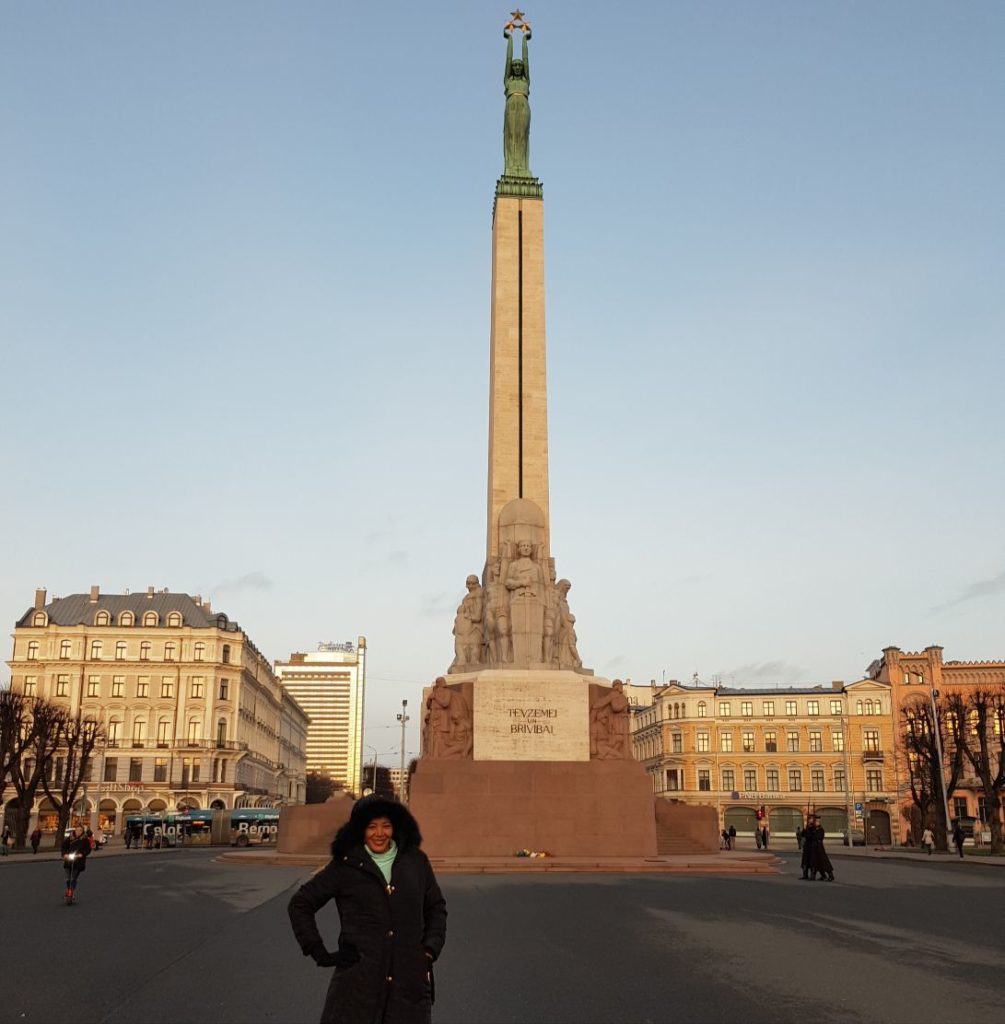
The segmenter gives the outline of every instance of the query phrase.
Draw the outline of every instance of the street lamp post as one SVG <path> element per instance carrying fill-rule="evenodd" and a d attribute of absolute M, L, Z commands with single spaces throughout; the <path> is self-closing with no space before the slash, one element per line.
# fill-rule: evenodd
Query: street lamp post
<path fill-rule="evenodd" d="M 942 794 L 942 799 L 947 831 L 947 848 L 952 829 L 948 800 L 948 794 L 945 781 L 944 766 L 944 760 L 936 701 L 939 696 L 939 690 L 931 689 L 929 693 L 933 715 L 933 726 L 937 757 L 937 764 L 939 783 Z"/>
<path fill-rule="evenodd" d="M 406 712 L 407 704 L 407 700 L 402 700 L 402 712 L 396 716 L 401 725 L 400 767 L 399 786 L 399 801 L 403 804 L 407 803 L 406 796 L 405 774 L 406 754 L 406 741 L 405 739 L 406 727 L 409 717 Z"/>

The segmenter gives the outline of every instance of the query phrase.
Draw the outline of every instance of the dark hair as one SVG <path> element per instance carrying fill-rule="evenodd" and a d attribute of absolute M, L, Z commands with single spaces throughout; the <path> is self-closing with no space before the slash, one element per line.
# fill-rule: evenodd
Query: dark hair
<path fill-rule="evenodd" d="M 400 851 L 421 846 L 422 838 L 417 822 L 405 806 L 397 801 L 375 796 L 368 796 L 360 799 L 354 805 L 349 819 L 337 832 L 331 846 L 332 857 L 342 856 L 352 848 L 363 844 L 367 825 L 376 818 L 387 817 L 392 825 L 395 843 Z"/>

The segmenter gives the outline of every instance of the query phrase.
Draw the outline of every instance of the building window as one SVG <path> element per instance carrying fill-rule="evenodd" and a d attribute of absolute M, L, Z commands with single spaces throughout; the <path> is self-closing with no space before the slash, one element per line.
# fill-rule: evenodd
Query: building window
<path fill-rule="evenodd" d="M 882 769 L 870 769 L 866 770 L 866 776 L 867 790 L 870 792 L 883 792 Z"/>
<path fill-rule="evenodd" d="M 221 759 L 220 766 L 220 772 L 219 783 L 226 783 L 226 761 Z"/>
<path fill-rule="evenodd" d="M 134 625 L 134 614 L 130 611 L 123 611 L 119 617 L 119 625 L 125 627 L 130 627 Z"/>
<path fill-rule="evenodd" d="M 176 656 L 176 645 L 172 642 L 166 642 L 164 650 L 164 661 L 174 661 Z"/>
<path fill-rule="evenodd" d="M 682 734 L 678 733 L 674 733 L 671 738 L 672 746 L 672 753 L 683 753 L 682 738 Z"/>
<path fill-rule="evenodd" d="M 752 701 L 742 701 L 740 706 L 741 708 L 741 715 L 744 717 L 751 717 L 753 713 L 752 707 L 753 709 Z"/>
<path fill-rule="evenodd" d="M 763 714 L 768 717 L 774 716 L 775 712 L 775 702 L 772 700 L 767 700 L 762 703 L 763 710 Z"/>
<path fill-rule="evenodd" d="M 68 696 L 69 692 L 69 675 L 57 675 L 55 696 Z"/>
<path fill-rule="evenodd" d="M 121 738 L 122 722 L 118 719 L 110 719 L 107 728 L 107 745 L 114 748 L 120 746 Z"/>
<path fill-rule="evenodd" d="M 727 701 L 723 702 L 720 702 L 718 706 L 718 712 L 720 717 L 729 717 L 731 713 L 731 703 Z"/>
<path fill-rule="evenodd" d="M 229 665 L 231 658 L 231 646 L 228 644 L 224 644 L 222 647 L 222 662 Z"/>
<path fill-rule="evenodd" d="M 161 691 L 161 698 L 173 698 L 174 690 L 174 684 L 173 679 L 166 677 L 162 678 Z"/>
<path fill-rule="evenodd" d="M 844 738 L 843 731 L 839 729 L 832 730 L 832 747 L 835 752 L 844 752 Z"/>
<path fill-rule="evenodd" d="M 744 730 L 741 734 L 741 743 L 743 751 L 748 753 L 754 751 L 754 734 L 753 730 Z"/>
<path fill-rule="evenodd" d="M 733 737 L 731 732 L 720 733 L 720 752 L 732 752 L 733 748 Z"/>
<path fill-rule="evenodd" d="M 142 782 L 142 776 L 143 760 L 140 758 L 130 758 L 129 779 L 130 782 Z"/>
<path fill-rule="evenodd" d="M 811 716 L 819 715 L 819 701 L 815 699 L 812 699 L 807 701 L 807 714 Z"/>
<path fill-rule="evenodd" d="M 744 789 L 749 792 L 755 791 L 757 788 L 757 776 L 756 769 L 748 768 L 743 770 L 744 782 Z"/>
<path fill-rule="evenodd" d="M 833 771 L 834 789 L 837 791 L 842 791 L 846 790 L 846 778 L 844 766 L 834 766 Z"/>
<path fill-rule="evenodd" d="M 67 640 L 62 640 L 60 644 L 60 649 L 59 656 L 61 660 L 68 660 L 71 656 L 71 641 Z"/>
<path fill-rule="evenodd" d="M 33 626 L 40 627 L 45 627 L 47 624 L 47 617 L 45 612 L 37 612 L 33 618 Z"/>
<path fill-rule="evenodd" d="M 63 779 L 65 760 L 63 756 L 58 756 L 55 760 L 54 778 L 53 781 L 57 784 L 61 784 Z"/>
<path fill-rule="evenodd" d="M 865 752 L 878 753 L 880 749 L 879 731 L 875 729 L 865 729 L 863 732 L 863 748 Z"/>
<path fill-rule="evenodd" d="M 766 768 L 766 790 L 770 792 L 778 792 L 780 789 L 780 783 L 779 770 L 776 768 Z"/>
<path fill-rule="evenodd" d="M 697 708 L 697 717 L 702 718 L 706 717 L 707 713 L 707 706 L 705 701 L 699 701 Z"/>
<path fill-rule="evenodd" d="M 120 698 L 124 697 L 125 681 L 125 676 L 117 675 L 113 677 L 112 683 L 111 696 Z"/>
<path fill-rule="evenodd" d="M 166 758 L 156 758 L 154 765 L 154 773 L 153 782 L 167 782 L 167 769 L 168 763 Z"/>
<path fill-rule="evenodd" d="M 33 697 L 36 696 L 37 690 L 37 677 L 33 675 L 24 677 L 24 692 L 25 696 Z"/>
<path fill-rule="evenodd" d="M 92 676 L 94 675 L 88 677 L 87 690 L 87 696 L 93 698 L 100 697 L 100 676 Z"/>
<path fill-rule="evenodd" d="M 666 772 L 666 788 L 670 791 L 677 791 L 681 788 L 679 777 L 678 769 L 668 769 Z"/>
<path fill-rule="evenodd" d="M 204 695 L 204 678 L 196 676 L 192 678 L 191 685 L 191 692 L 190 696 L 195 699 L 201 699 Z"/>
<path fill-rule="evenodd" d="M 39 652 L 39 642 L 34 640 L 28 642 L 26 658 L 29 660 L 37 660 Z"/>
<path fill-rule="evenodd" d="M 842 712 L 842 702 L 838 699 L 831 699 L 830 704 L 830 711 L 832 715 L 840 715 Z"/>
<path fill-rule="evenodd" d="M 221 701 L 225 701 L 229 699 L 229 681 L 226 679 L 221 679 L 219 687 L 219 698 Z"/>
<path fill-rule="evenodd" d="M 125 641 L 117 641 L 115 648 L 115 660 L 125 660 L 126 656 L 127 645 Z"/>
<path fill-rule="evenodd" d="M 137 698 L 149 698 L 149 677 L 145 676 L 140 676 L 137 680 L 136 694 Z"/>
<path fill-rule="evenodd" d="M 785 705 L 785 712 L 787 716 L 795 716 L 797 713 L 797 702 L 794 700 L 786 700 Z"/>
<path fill-rule="evenodd" d="M 145 661 L 150 660 L 151 648 L 151 643 L 148 641 L 143 641 L 140 645 L 140 660 Z"/>
<path fill-rule="evenodd" d="M 775 730 L 766 730 L 764 734 L 766 752 L 777 752 L 777 734 Z"/>
<path fill-rule="evenodd" d="M 989 820 L 990 820 L 988 810 L 986 797 L 982 796 L 978 796 L 978 817 L 981 823 L 988 824 Z"/>
<path fill-rule="evenodd" d="M 187 741 L 188 745 L 198 745 L 201 731 L 199 722 L 197 719 L 193 719 L 188 722 Z"/>
<path fill-rule="evenodd" d="M 198 661 L 203 661 L 205 653 L 205 643 L 201 642 L 197 642 L 194 646 L 193 653 L 193 660 Z"/>
<path fill-rule="evenodd" d="M 113 782 L 117 781 L 117 772 L 118 758 L 106 758 L 104 763 L 103 778 L 103 782 Z"/>
<path fill-rule="evenodd" d="M 958 819 L 962 817 L 968 816 L 967 798 L 963 797 L 953 797 L 954 817 Z"/>
<path fill-rule="evenodd" d="M 182 617 L 180 613 L 176 612 L 173 612 L 168 615 L 167 623 L 169 627 L 180 627 L 182 624 Z"/>
<path fill-rule="evenodd" d="M 132 740 L 133 747 L 144 747 L 146 736 L 146 724 L 144 720 L 139 719 L 134 721 L 133 725 Z"/>
<path fill-rule="evenodd" d="M 856 703 L 856 715 L 863 715 L 863 703 L 860 699 Z"/>
<path fill-rule="evenodd" d="M 789 790 L 795 792 L 802 791 L 802 773 L 800 768 L 790 768 L 788 771 Z"/>
<path fill-rule="evenodd" d="M 697 742 L 697 746 L 696 748 L 698 752 L 708 752 L 710 748 L 710 738 L 708 732 L 699 732 L 696 738 Z"/>
<path fill-rule="evenodd" d="M 158 624 L 158 616 L 156 612 L 150 611 L 144 613 L 142 622 L 144 627 L 156 627 Z"/>
<path fill-rule="evenodd" d="M 99 640 L 92 640 L 90 646 L 90 660 L 100 660 L 102 656 L 102 651 L 103 643 Z"/>
<path fill-rule="evenodd" d="M 822 739 L 822 732 L 819 730 L 810 730 L 809 735 L 809 750 L 812 752 L 820 752 L 823 750 Z"/>
<path fill-rule="evenodd" d="M 722 790 L 728 792 L 735 791 L 735 770 L 727 768 L 722 770 Z"/>
<path fill-rule="evenodd" d="M 706 769 L 699 769 L 697 773 L 698 777 L 698 787 L 699 791 L 711 791 L 711 786 L 710 771 Z"/>
<path fill-rule="evenodd" d="M 165 748 L 169 746 L 170 738 L 170 719 L 162 718 L 158 720 L 156 741 L 159 748 Z"/>
<path fill-rule="evenodd" d="M 811 770 L 811 787 L 812 791 L 819 792 L 825 790 L 825 776 L 823 768 L 815 768 Z"/>
<path fill-rule="evenodd" d="M 217 737 L 216 735 L 217 744 L 221 746 L 225 745 L 227 733 L 227 724 L 225 719 L 220 719 L 217 724 Z"/>
<path fill-rule="evenodd" d="M 183 758 L 183 773 L 182 782 L 184 786 L 190 783 L 198 782 L 200 778 L 200 760 L 191 758 Z"/>
<path fill-rule="evenodd" d="M 799 738 L 799 733 L 796 731 L 787 731 L 786 736 L 786 750 L 789 752 L 798 752 L 800 747 Z"/>

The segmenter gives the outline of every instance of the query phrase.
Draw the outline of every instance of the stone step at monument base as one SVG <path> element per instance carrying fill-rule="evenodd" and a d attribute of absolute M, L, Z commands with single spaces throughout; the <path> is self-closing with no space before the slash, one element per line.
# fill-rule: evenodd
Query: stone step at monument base
<path fill-rule="evenodd" d="M 432 858 L 506 858 L 523 849 L 548 853 L 557 857 L 640 858 L 656 856 L 656 827 L 651 780 L 641 765 L 633 760 L 549 761 L 484 761 L 421 758 L 411 781 L 410 807 L 423 833 L 423 847 Z"/>

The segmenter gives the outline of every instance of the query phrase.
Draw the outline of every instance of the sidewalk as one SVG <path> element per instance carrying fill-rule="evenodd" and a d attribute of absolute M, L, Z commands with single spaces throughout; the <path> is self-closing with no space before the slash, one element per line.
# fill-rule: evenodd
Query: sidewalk
<path fill-rule="evenodd" d="M 935 863 L 956 862 L 966 864 L 977 864 L 992 867 L 1005 867 L 1005 856 L 994 856 L 973 853 L 973 847 L 965 847 L 962 861 L 954 849 L 948 853 L 936 851 L 929 857 L 927 852 L 917 847 L 885 846 L 845 846 L 838 840 L 829 839 L 824 843 L 829 856 L 914 861 L 929 859 Z M 799 853 L 795 840 L 787 837 L 770 842 L 768 852 L 776 854 L 785 853 Z M 737 843 L 737 852 L 756 852 L 755 840 L 743 836 Z"/>
<path fill-rule="evenodd" d="M 19 863 L 29 863 L 61 860 L 61 851 L 50 846 L 40 846 L 38 854 L 32 854 L 30 846 L 22 850 L 11 850 L 6 857 L 0 857 L 0 865 Z M 181 849 L 210 848 L 189 846 L 183 847 L 163 847 L 159 850 L 145 850 L 127 849 L 120 840 L 110 840 L 108 844 L 99 850 L 92 852 L 91 856 L 95 856 L 101 859 L 128 854 L 139 856 L 157 853 L 174 852 Z"/>

